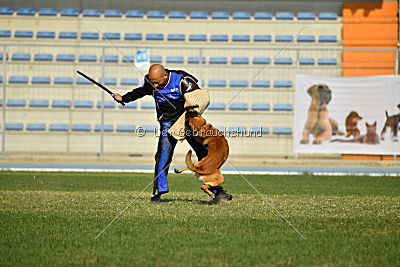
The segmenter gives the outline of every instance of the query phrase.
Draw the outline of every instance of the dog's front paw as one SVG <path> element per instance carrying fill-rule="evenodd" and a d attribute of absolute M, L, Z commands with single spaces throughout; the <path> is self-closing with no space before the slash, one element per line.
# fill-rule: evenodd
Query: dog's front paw
<path fill-rule="evenodd" d="M 308 144 L 309 143 L 309 139 L 302 139 L 300 142 L 300 144 Z"/>
<path fill-rule="evenodd" d="M 314 139 L 312 143 L 315 144 L 320 144 L 323 142 L 321 140 L 317 139 L 315 139 L 315 141 Z"/>

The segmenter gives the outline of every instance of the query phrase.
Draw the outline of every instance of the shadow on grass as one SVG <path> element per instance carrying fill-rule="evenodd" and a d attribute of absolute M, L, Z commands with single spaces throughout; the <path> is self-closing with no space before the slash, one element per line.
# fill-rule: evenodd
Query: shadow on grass
<path fill-rule="evenodd" d="M 210 205 L 209 201 L 203 200 L 186 199 L 174 198 L 170 199 L 161 199 L 161 203 L 178 202 L 182 202 L 196 204 L 206 205 Z"/>

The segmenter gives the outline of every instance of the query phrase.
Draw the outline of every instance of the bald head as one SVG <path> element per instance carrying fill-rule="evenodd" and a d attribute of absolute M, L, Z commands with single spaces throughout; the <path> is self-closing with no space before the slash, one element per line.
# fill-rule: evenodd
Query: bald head
<path fill-rule="evenodd" d="M 155 64 L 151 66 L 149 70 L 149 78 L 151 83 L 158 89 L 160 89 L 164 87 L 167 82 L 168 78 L 168 74 L 162 65 L 158 64 Z"/>

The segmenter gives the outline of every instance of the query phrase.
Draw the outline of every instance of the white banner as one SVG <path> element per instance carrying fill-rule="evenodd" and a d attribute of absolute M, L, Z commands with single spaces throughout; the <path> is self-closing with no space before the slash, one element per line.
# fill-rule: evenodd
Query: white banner
<path fill-rule="evenodd" d="M 399 131 L 400 121 L 400 76 L 377 76 L 355 77 L 327 77 L 304 75 L 296 75 L 296 80 L 294 114 L 293 149 L 295 153 L 303 152 L 308 153 L 370 154 L 400 154 L 400 135 Z"/>

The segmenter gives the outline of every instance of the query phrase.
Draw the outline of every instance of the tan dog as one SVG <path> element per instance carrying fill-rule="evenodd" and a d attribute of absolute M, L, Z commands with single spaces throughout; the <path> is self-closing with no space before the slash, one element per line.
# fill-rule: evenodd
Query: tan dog
<path fill-rule="evenodd" d="M 362 120 L 362 117 L 355 111 L 351 111 L 347 117 L 346 118 L 345 124 L 346 126 L 346 137 L 350 137 L 352 134 L 354 138 L 360 135 L 360 131 L 357 126 L 357 122 L 360 120 Z"/>
<path fill-rule="evenodd" d="M 187 125 L 193 132 L 193 136 L 196 141 L 204 145 L 208 151 L 208 155 L 200 161 L 193 163 L 191 159 L 192 151 L 189 151 L 186 156 L 186 163 L 187 167 L 180 169 L 174 169 L 175 173 L 180 173 L 188 169 L 201 175 L 200 180 L 205 184 L 201 187 L 210 197 L 215 198 L 214 193 L 209 190 L 210 187 L 223 186 L 224 178 L 220 170 L 220 168 L 225 162 L 229 154 L 229 146 L 222 132 L 221 132 L 210 124 L 206 122 L 206 120 L 194 110 L 190 110 L 186 112 L 186 121 Z M 229 195 L 231 199 L 233 197 Z"/>
<path fill-rule="evenodd" d="M 384 136 L 388 127 L 390 128 L 392 137 L 393 137 L 393 141 L 396 142 L 398 141 L 398 137 L 397 136 L 400 129 L 400 113 L 395 115 L 389 116 L 388 112 L 386 111 L 385 110 L 386 120 L 385 124 L 381 132 L 381 140 L 384 140 Z M 400 109 L 400 103 L 397 107 Z"/>
<path fill-rule="evenodd" d="M 311 104 L 308 110 L 308 116 L 303 132 L 303 137 L 300 143 L 303 144 L 309 144 L 309 136 L 310 134 L 314 136 L 313 144 L 321 144 L 322 141 L 331 139 L 333 135 L 339 134 L 340 135 L 344 135 L 344 133 L 338 130 L 338 122 L 333 119 L 329 117 L 327 106 L 331 100 L 331 91 L 327 85 L 321 84 L 317 84 L 310 87 L 307 92 L 311 97 Z"/>

